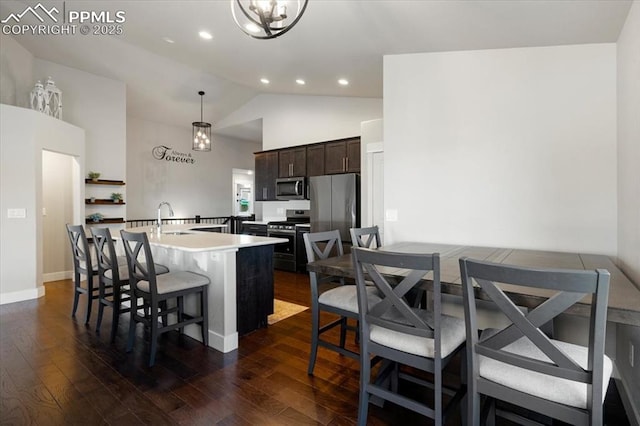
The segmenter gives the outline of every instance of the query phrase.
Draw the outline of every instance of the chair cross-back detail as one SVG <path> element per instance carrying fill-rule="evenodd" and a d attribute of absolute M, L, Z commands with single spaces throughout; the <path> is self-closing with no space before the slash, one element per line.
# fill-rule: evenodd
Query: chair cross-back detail
<path fill-rule="evenodd" d="M 138 322 L 142 323 L 151 330 L 149 366 L 154 366 L 159 335 L 173 330 L 179 330 L 182 334 L 185 326 L 191 324 L 200 324 L 203 344 L 208 347 L 208 286 L 210 282 L 209 278 L 203 275 L 188 271 L 180 271 L 158 274 L 146 233 L 136 233 L 120 230 L 127 258 L 131 294 L 131 315 L 127 345 L 127 353 L 132 350 L 135 339 L 135 327 Z M 196 295 L 200 297 L 200 313 L 188 315 L 184 310 L 184 296 Z M 141 315 L 138 310 L 138 298 L 142 299 L 144 304 L 149 306 L 149 314 Z M 167 315 L 176 313 L 176 322 L 167 325 Z M 164 319 L 161 327 L 157 321 L 160 317 Z M 175 305 L 167 303 L 174 300 Z"/>
<path fill-rule="evenodd" d="M 465 393 L 464 385 L 452 391 L 443 386 L 443 370 L 457 353 L 461 353 L 466 339 L 464 320 L 442 314 L 439 254 L 412 254 L 357 248 L 353 248 L 352 254 L 358 293 L 360 333 L 360 394 L 358 420 L 359 425 L 366 425 L 369 401 L 373 396 L 391 401 L 433 419 L 436 425 L 444 424 L 448 415 L 458 406 Z M 398 393 L 398 379 L 404 379 L 434 389 L 432 404 Z M 419 287 L 427 287 L 432 293 L 431 304 L 422 308 L 409 305 L 404 295 Z M 428 382 L 400 369 L 401 364 L 432 373 L 434 382 Z M 375 380 L 371 381 L 371 369 L 372 355 L 385 360 Z M 366 292 L 371 282 L 377 288 L 381 301 L 371 305 Z M 442 394 L 453 394 L 445 407 Z M 391 377 L 391 390 L 387 385 Z M 432 278 L 426 277 L 431 272 Z"/>
<path fill-rule="evenodd" d="M 610 275 L 605 269 L 596 271 L 527 268 L 461 258 L 460 263 L 467 332 L 467 350 L 469 399 L 467 410 L 469 424 L 480 425 L 480 412 L 495 415 L 495 398 L 525 407 L 545 415 L 568 423 L 580 425 L 601 425 L 603 416 L 602 404 L 612 371 L 612 361 L 604 355 L 606 316 Z M 587 347 L 549 338 L 541 328 L 588 295 L 592 296 L 589 324 L 589 342 Z M 484 291 L 511 323 L 500 330 L 486 330 L 478 337 L 473 282 Z M 552 294 L 547 300 L 524 314 L 502 288 L 500 284 L 507 284 L 549 290 Z M 518 417 L 511 413 L 503 413 L 505 417 L 520 421 Z M 484 408 L 480 407 L 480 395 L 487 396 Z"/>
<path fill-rule="evenodd" d="M 348 325 L 347 318 L 357 320 L 358 316 L 357 293 L 354 285 L 346 285 L 344 278 L 312 272 L 308 272 L 310 276 L 312 319 L 312 335 L 308 370 L 308 374 L 313 374 L 317 355 L 317 351 L 319 346 L 335 351 L 345 356 L 358 359 L 359 354 L 345 347 L 346 341 L 346 334 L 348 330 L 357 331 L 356 327 Z M 326 259 L 333 255 L 341 257 L 344 253 L 339 230 L 303 234 L 307 258 L 309 262 Z M 340 334 L 339 345 L 321 338 L 323 333 L 337 326 L 340 326 Z M 330 312 L 341 317 L 321 327 L 320 322 L 320 311 Z M 329 282 L 339 282 L 337 287 L 321 292 L 320 285 Z M 372 287 L 369 292 L 369 297 L 374 301 L 380 300 Z"/>
<path fill-rule="evenodd" d="M 373 227 L 355 228 L 351 228 L 350 231 L 351 238 L 353 245 L 357 247 L 368 248 L 377 248 L 381 247 L 381 242 L 380 237 L 379 230 L 378 226 L 371 226 Z"/>
<path fill-rule="evenodd" d="M 98 272 L 97 265 L 94 265 L 92 260 L 88 242 L 83 225 L 73 225 L 67 224 L 66 226 L 71 246 L 74 266 L 74 297 L 71 317 L 75 317 L 80 295 L 87 294 L 87 304 L 85 316 L 85 324 L 89 324 L 92 308 L 92 302 L 99 297 L 99 288 L 94 281 L 94 277 L 97 277 Z M 82 275 L 86 276 L 86 287 L 82 286 Z"/>

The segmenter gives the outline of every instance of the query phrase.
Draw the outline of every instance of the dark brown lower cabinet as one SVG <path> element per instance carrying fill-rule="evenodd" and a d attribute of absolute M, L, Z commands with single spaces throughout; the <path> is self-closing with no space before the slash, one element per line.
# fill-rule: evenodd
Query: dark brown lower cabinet
<path fill-rule="evenodd" d="M 236 287 L 237 321 L 238 334 L 241 336 L 257 329 L 267 327 L 267 317 L 274 312 L 274 303 L 273 258 L 274 250 L 273 245 L 266 245 L 239 249 L 236 256 Z"/>

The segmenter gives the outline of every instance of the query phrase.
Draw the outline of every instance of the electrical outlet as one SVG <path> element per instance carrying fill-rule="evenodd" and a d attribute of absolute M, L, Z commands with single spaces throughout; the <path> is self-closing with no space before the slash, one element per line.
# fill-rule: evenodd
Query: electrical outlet
<path fill-rule="evenodd" d="M 629 361 L 630 367 L 634 368 L 634 347 L 633 343 L 630 343 L 629 346 Z"/>

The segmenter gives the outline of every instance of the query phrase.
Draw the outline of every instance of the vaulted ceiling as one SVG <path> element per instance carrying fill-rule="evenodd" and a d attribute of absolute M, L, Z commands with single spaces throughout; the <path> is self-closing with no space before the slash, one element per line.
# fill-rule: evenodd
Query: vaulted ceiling
<path fill-rule="evenodd" d="M 123 34 L 119 36 L 99 35 L 19 35 L 13 37 L 36 57 L 123 81 L 127 84 L 127 114 L 186 127 L 199 115 L 198 90 L 205 90 L 205 120 L 215 123 L 260 93 L 366 97 L 383 97 L 383 56 L 409 53 L 616 42 L 629 10 L 632 1 L 532 0 L 483 1 L 479 0 L 404 1 L 400 0 L 311 0 L 303 17 L 289 33 L 273 40 L 259 40 L 248 37 L 235 24 L 231 15 L 230 0 L 200 1 L 139 0 L 133 1 L 69 1 L 42 1 L 47 7 L 55 5 L 61 10 L 124 11 L 126 20 L 122 24 Z M 1 19 L 35 5 L 34 1 L 4 1 L 0 2 Z M 214 37 L 205 41 L 197 34 L 204 29 Z M 340 78 L 349 79 L 349 85 L 343 87 L 336 82 Z M 255 132 L 245 128 L 243 138 L 252 138 Z M 303 87 L 294 82 L 301 77 L 307 82 Z M 270 82 L 267 86 L 259 81 L 267 77 Z"/>

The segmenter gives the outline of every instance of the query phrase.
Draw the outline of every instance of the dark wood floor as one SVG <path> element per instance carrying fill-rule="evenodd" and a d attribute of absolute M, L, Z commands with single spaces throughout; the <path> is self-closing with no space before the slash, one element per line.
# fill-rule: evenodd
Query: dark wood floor
<path fill-rule="evenodd" d="M 141 327 L 134 352 L 126 354 L 124 350 L 128 318 L 123 315 L 116 344 L 109 344 L 110 320 L 105 316 L 102 336 L 95 333 L 95 312 L 89 328 L 82 324 L 83 312 L 80 308 L 76 320 L 71 317 L 72 283 L 66 280 L 46 284 L 46 296 L 37 300 L 0 306 L 0 425 L 93 425 L 106 424 L 129 425 L 145 424 L 224 425 L 350 425 L 355 423 L 357 414 L 359 369 L 355 361 L 320 348 L 314 377 L 306 374 L 310 336 L 310 315 L 309 310 L 241 338 L 238 350 L 225 355 L 188 338 L 170 332 L 162 338 L 156 364 L 153 368 L 146 367 L 148 349 L 141 339 L 143 333 Z M 276 271 L 276 298 L 304 305 L 310 304 L 308 276 Z M 372 425 L 412 424 L 432 424 L 427 419 L 388 403 L 384 410 L 371 406 L 369 420 Z M 613 394 L 607 406 L 607 423 L 611 425 L 629 424 Z"/>

